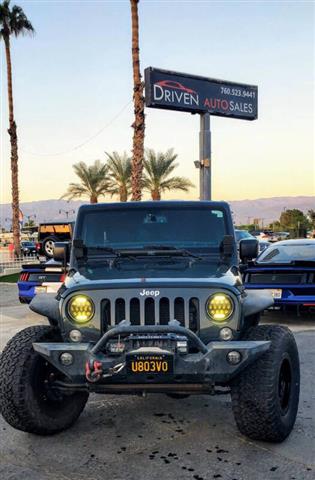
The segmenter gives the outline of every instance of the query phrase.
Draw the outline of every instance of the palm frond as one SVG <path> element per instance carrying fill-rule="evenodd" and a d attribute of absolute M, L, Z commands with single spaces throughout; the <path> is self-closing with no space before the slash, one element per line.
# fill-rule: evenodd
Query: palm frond
<path fill-rule="evenodd" d="M 193 185 L 188 178 L 176 176 L 172 177 L 171 175 L 178 166 L 178 163 L 176 163 L 177 155 L 171 148 L 165 152 L 156 152 L 152 149 L 147 149 L 144 162 L 143 188 L 152 193 L 152 191 L 161 193 L 165 191 L 175 190 L 188 191 Z"/>
<path fill-rule="evenodd" d="M 77 198 L 83 196 L 93 197 L 97 198 L 102 195 L 105 195 L 108 191 L 109 181 L 107 165 L 98 160 L 96 160 L 93 164 L 89 166 L 83 161 L 73 165 L 74 171 L 82 183 L 70 183 L 67 192 L 60 198 Z"/>
<path fill-rule="evenodd" d="M 107 157 L 108 177 L 109 180 L 108 185 L 108 190 L 111 196 L 117 195 L 121 196 L 122 192 L 128 196 L 131 192 L 131 173 L 132 169 L 131 164 L 131 159 L 126 152 L 120 154 L 115 151 L 111 153 L 105 152 Z"/>
<path fill-rule="evenodd" d="M 33 34 L 35 31 L 33 26 L 29 20 L 21 7 L 15 5 L 10 9 L 10 0 L 4 0 L 0 8 L 0 37 L 8 38 L 11 34 L 17 37 L 20 35 Z"/>

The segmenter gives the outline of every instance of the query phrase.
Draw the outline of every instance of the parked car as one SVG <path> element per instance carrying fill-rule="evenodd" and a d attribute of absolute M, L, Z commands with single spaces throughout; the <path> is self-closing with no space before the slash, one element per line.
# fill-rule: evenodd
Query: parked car
<path fill-rule="evenodd" d="M 306 236 L 306 238 L 311 239 L 313 239 L 314 238 L 315 240 L 315 229 L 313 230 L 311 230 L 307 231 Z"/>
<path fill-rule="evenodd" d="M 253 439 L 274 442 L 281 442 L 290 434 L 295 422 L 299 396 L 299 358 L 294 336 L 287 328 L 279 325 L 258 325 L 260 312 L 274 303 L 269 292 L 245 292 L 238 267 L 240 257 L 244 263 L 257 255 L 257 241 L 252 239 L 241 240 L 238 255 L 230 209 L 226 202 L 160 202 L 111 203 L 81 206 L 78 213 L 69 266 L 71 272 L 57 295 L 37 295 L 29 305 L 32 310 L 46 317 L 51 325 L 39 325 L 19 331 L 9 342 L 3 351 L 0 364 L 0 410 L 5 420 L 16 429 L 39 435 L 53 434 L 69 428 L 78 418 L 84 408 L 90 393 L 107 394 L 130 394 L 163 393 L 178 399 L 194 394 L 218 394 L 231 392 L 234 417 L 241 433 Z M 61 261 L 69 257 L 69 245 L 60 242 L 55 246 L 54 259 Z"/>
<path fill-rule="evenodd" d="M 71 240 L 74 226 L 74 222 L 51 222 L 47 223 L 40 223 L 38 230 L 38 243 L 36 244 L 36 248 L 39 255 L 42 255 L 49 259 L 53 257 L 54 243 L 62 241 L 67 241 Z"/>
<path fill-rule="evenodd" d="M 272 231 L 273 230 L 266 229 L 264 230 L 252 232 L 251 233 L 256 239 L 260 241 L 260 240 L 265 241 L 271 242 L 275 242 L 279 240 L 278 234 Z"/>
<path fill-rule="evenodd" d="M 37 253 L 36 245 L 35 242 L 27 241 L 22 241 L 21 244 L 21 253 L 25 256 L 31 256 L 31 255 L 35 256 Z"/>
<path fill-rule="evenodd" d="M 278 242 L 270 247 L 259 256 L 253 264 L 246 269 L 244 279 L 246 289 L 270 289 L 275 301 L 275 305 L 282 306 L 287 306 L 291 305 L 307 307 L 315 307 L 315 240 L 301 239 L 297 240 L 289 240 Z"/>
<path fill-rule="evenodd" d="M 37 293 L 52 293 L 57 292 L 65 279 L 65 275 L 63 267 L 61 263 L 51 260 L 47 262 L 38 264 L 29 264 L 23 265 L 18 282 L 17 281 L 19 299 L 21 303 L 30 303 Z"/>
<path fill-rule="evenodd" d="M 239 246 L 239 242 L 244 239 L 255 239 L 255 237 L 246 230 L 235 229 L 235 234 L 236 240 Z M 268 241 L 259 240 L 261 239 L 257 238 L 259 245 L 258 252 L 259 254 L 271 245 L 270 244 Z"/>
<path fill-rule="evenodd" d="M 288 240 L 290 236 L 290 233 L 288 232 L 276 232 L 276 234 L 278 238 L 279 241 L 284 240 Z"/>

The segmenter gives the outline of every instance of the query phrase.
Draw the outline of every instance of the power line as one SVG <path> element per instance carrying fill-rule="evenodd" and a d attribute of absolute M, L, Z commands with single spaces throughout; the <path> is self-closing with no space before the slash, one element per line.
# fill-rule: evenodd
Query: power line
<path fill-rule="evenodd" d="M 37 156 L 44 156 L 42 157 L 51 156 L 58 156 L 67 154 L 77 150 L 81 148 L 85 145 L 90 142 L 98 136 L 116 120 L 125 110 L 132 102 L 132 100 L 129 100 L 122 108 L 112 119 L 93 135 L 87 139 L 83 142 L 67 150 L 59 152 L 51 153 L 38 153 L 25 150 L 21 148 L 21 152 L 22 151 L 27 154 Z"/>

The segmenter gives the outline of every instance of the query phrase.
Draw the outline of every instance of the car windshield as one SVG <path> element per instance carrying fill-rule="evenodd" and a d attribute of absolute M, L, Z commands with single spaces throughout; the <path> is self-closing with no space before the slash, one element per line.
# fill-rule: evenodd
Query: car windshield
<path fill-rule="evenodd" d="M 226 220 L 224 211 L 218 209 L 189 207 L 183 208 L 169 206 L 159 208 L 155 207 L 150 209 L 149 207 L 139 208 L 109 209 L 81 212 L 76 238 L 80 238 L 91 253 L 95 249 L 107 249 L 109 254 L 111 249 L 117 250 L 144 249 L 158 249 L 169 248 L 186 249 L 198 251 L 212 251 L 218 253 L 221 243 L 226 232 Z"/>
<path fill-rule="evenodd" d="M 235 234 L 237 242 L 241 241 L 239 240 L 250 238 L 248 239 L 254 238 L 248 231 L 242 230 L 235 230 Z"/>
<path fill-rule="evenodd" d="M 262 253 L 256 261 L 258 263 L 270 264 L 274 264 L 291 263 L 301 261 L 315 261 L 315 241 L 314 243 L 296 244 L 289 244 L 277 245 L 270 247 Z"/>

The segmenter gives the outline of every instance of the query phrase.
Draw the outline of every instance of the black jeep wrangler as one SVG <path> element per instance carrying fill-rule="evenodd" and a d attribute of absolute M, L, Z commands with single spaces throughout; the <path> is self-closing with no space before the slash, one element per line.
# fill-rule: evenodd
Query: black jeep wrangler
<path fill-rule="evenodd" d="M 68 276 L 57 294 L 38 294 L 30 304 L 31 309 L 47 317 L 51 325 L 30 327 L 20 332 L 9 341 L 1 356 L 0 378 L 1 412 L 6 421 L 15 428 L 28 432 L 44 435 L 56 433 L 69 427 L 75 422 L 84 408 L 90 392 L 117 394 L 163 393 L 179 399 L 192 394 L 211 394 L 230 392 L 235 419 L 239 430 L 250 438 L 276 442 L 283 441 L 293 428 L 297 412 L 299 395 L 299 357 L 294 337 L 288 329 L 277 325 L 259 325 L 259 313 L 273 304 L 272 297 L 262 291 L 246 291 L 242 282 L 231 214 L 225 202 L 132 202 L 82 206 L 79 211 L 72 243 Z M 257 256 L 257 240 L 241 240 L 239 254 L 243 263 Z M 56 243 L 54 258 L 67 264 L 69 252 L 68 244 Z"/>

